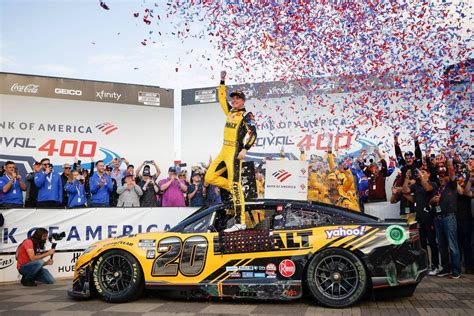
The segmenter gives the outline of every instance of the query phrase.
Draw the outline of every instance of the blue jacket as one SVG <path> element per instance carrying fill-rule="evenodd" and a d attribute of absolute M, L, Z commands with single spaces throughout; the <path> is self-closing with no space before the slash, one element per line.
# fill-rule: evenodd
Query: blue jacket
<path fill-rule="evenodd" d="M 94 172 L 94 175 L 90 178 L 89 182 L 91 195 L 91 204 L 104 204 L 109 205 L 109 196 L 113 189 L 113 185 L 111 177 L 105 174 L 102 174 L 106 181 L 106 185 L 100 186 L 101 182 L 102 184 L 99 174 Z"/>
<path fill-rule="evenodd" d="M 3 197 L 1 201 L 0 202 L 3 203 L 23 205 L 23 197 L 21 188 L 19 182 L 15 179 L 9 190 L 9 191 L 3 193 Z M 3 191 L 4 186 L 10 181 L 10 177 L 9 179 L 5 174 L 3 177 L 0 177 L 0 191 L 4 192 Z"/>
<path fill-rule="evenodd" d="M 85 191 L 84 184 L 82 184 L 76 179 L 72 182 L 74 183 L 67 182 L 65 186 L 65 190 L 68 194 L 68 208 L 71 208 L 79 206 L 84 206 L 86 203 L 87 198 L 86 197 Z"/>
<path fill-rule="evenodd" d="M 34 182 L 38 189 L 38 195 L 37 202 L 52 201 L 56 201 L 62 204 L 63 192 L 61 175 L 58 173 L 53 171 L 53 172 L 47 175 L 42 171 L 35 174 Z M 48 176 L 51 180 L 51 184 L 48 180 Z"/>

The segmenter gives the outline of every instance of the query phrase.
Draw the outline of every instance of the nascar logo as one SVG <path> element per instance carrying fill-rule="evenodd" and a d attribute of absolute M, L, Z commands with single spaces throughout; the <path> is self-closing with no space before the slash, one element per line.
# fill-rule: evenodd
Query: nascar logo
<path fill-rule="evenodd" d="M 288 178 L 292 176 L 292 174 L 285 170 L 284 169 L 280 169 L 280 170 L 273 173 L 272 176 L 279 180 L 281 183 L 288 179 Z"/>
<path fill-rule="evenodd" d="M 97 128 L 106 135 L 107 135 L 119 129 L 118 128 L 118 127 L 109 122 L 105 122 L 98 125 L 95 127 Z"/>

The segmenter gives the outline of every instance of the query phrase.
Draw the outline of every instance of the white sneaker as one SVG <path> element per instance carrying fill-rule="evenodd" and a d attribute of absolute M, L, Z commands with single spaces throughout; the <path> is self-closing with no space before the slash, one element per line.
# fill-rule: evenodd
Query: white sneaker
<path fill-rule="evenodd" d="M 246 225 L 244 224 L 234 224 L 233 226 L 224 230 L 224 232 L 233 232 L 237 231 L 244 230 L 246 229 Z"/>
<path fill-rule="evenodd" d="M 432 268 L 428 273 L 429 276 L 434 276 L 438 274 L 441 270 L 437 268 Z"/>

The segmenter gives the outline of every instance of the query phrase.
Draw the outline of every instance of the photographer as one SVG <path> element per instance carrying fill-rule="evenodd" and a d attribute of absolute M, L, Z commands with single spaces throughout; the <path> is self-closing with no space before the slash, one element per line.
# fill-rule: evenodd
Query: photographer
<path fill-rule="evenodd" d="M 143 174 L 145 174 L 145 171 L 150 177 L 151 175 L 152 179 L 156 181 L 161 173 L 161 171 L 157 164 L 156 164 L 155 160 L 147 160 L 149 161 L 144 161 L 138 168 L 136 172 L 136 178 L 142 180 L 141 177 L 141 172 L 143 168 Z M 154 167 L 156 171 L 156 173 L 152 175 L 151 173 L 151 169 L 149 164 L 152 164 Z"/>
<path fill-rule="evenodd" d="M 128 174 L 123 179 L 125 184 L 117 189 L 119 196 L 117 207 L 140 207 L 140 197 L 143 193 L 141 189 L 135 182 L 133 174 Z"/>
<path fill-rule="evenodd" d="M 429 180 L 430 176 L 430 171 L 427 169 L 412 169 L 408 169 L 403 183 L 402 194 L 414 194 L 415 208 L 415 216 L 418 223 L 421 245 L 427 252 L 427 245 L 429 245 L 431 250 L 431 268 L 428 274 L 431 275 L 436 275 L 440 272 L 439 267 L 439 259 L 438 246 L 436 240 L 436 235 L 434 225 L 434 216 L 429 204 L 431 199 L 436 191 L 438 187 L 436 183 Z"/>
<path fill-rule="evenodd" d="M 74 170 L 69 176 L 68 180 L 65 186 L 65 190 L 68 194 L 68 198 L 67 207 L 70 208 L 77 208 L 86 207 L 87 200 L 85 190 L 85 177 L 76 170 Z"/>
<path fill-rule="evenodd" d="M 2 208 L 23 208 L 23 198 L 22 191 L 26 191 L 26 185 L 23 181 L 21 177 L 17 172 L 17 170 L 15 167 L 15 163 L 11 161 L 7 161 L 5 164 L 5 175 L 2 177 L 0 177 L 0 189 L 3 193 L 2 203 Z"/>
<path fill-rule="evenodd" d="M 142 176 L 139 179 L 138 185 L 142 188 L 143 194 L 140 200 L 140 206 L 145 207 L 156 207 L 158 206 L 157 202 L 156 195 L 159 191 L 158 185 L 154 180 L 150 173 L 149 169 L 144 169 Z"/>
<path fill-rule="evenodd" d="M 40 161 L 42 167 L 41 171 L 35 174 L 34 182 L 38 189 L 38 202 L 37 204 L 38 208 L 57 208 L 61 206 L 63 194 L 63 190 L 61 177 L 58 173 L 54 171 L 53 166 L 50 162 L 49 158 L 45 158 Z"/>
<path fill-rule="evenodd" d="M 20 274 L 22 275 L 21 284 L 25 286 L 36 286 L 35 280 L 46 284 L 53 284 L 55 280 L 49 271 L 44 268 L 45 265 L 52 265 L 54 260 L 50 259 L 46 261 L 40 260 L 54 254 L 56 250 L 52 249 L 44 252 L 44 246 L 48 238 L 48 231 L 43 228 L 38 228 L 30 238 L 26 239 L 21 243 L 16 252 L 17 268 Z"/>

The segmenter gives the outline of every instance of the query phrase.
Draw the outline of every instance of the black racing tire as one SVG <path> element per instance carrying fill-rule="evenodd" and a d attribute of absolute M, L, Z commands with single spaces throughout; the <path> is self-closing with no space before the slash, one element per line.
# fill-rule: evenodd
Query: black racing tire
<path fill-rule="evenodd" d="M 368 284 L 368 276 L 364 264 L 356 255 L 349 251 L 342 249 L 335 248 L 326 250 L 316 254 L 311 260 L 307 268 L 306 279 L 307 286 L 312 296 L 322 305 L 333 308 L 342 308 L 350 306 L 358 302 L 365 294 Z"/>
<path fill-rule="evenodd" d="M 115 303 L 119 303 L 132 301 L 140 297 L 144 289 L 144 279 L 141 267 L 136 258 L 126 251 L 120 250 L 111 250 L 100 255 L 95 262 L 92 275 L 93 286 L 98 295 L 105 301 Z"/>

